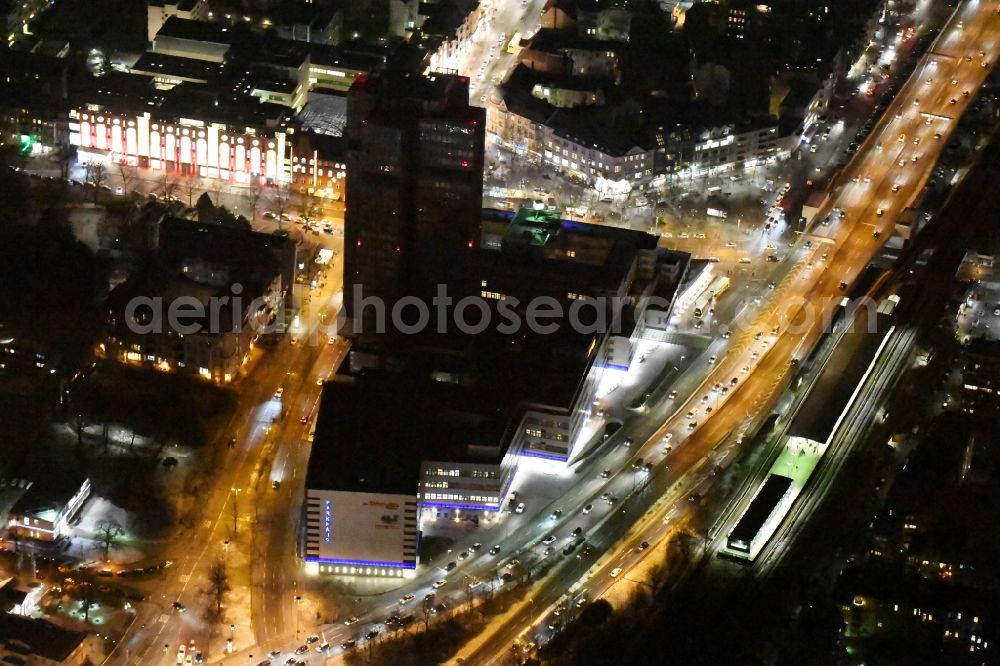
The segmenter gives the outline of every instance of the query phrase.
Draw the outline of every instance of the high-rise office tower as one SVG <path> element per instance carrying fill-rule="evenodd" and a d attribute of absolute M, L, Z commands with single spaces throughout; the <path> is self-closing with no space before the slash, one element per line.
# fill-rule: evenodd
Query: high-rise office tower
<path fill-rule="evenodd" d="M 348 94 L 347 129 L 344 296 L 347 316 L 356 316 L 353 300 L 355 285 L 361 285 L 365 296 L 379 296 L 389 308 L 401 296 L 414 295 L 430 298 L 437 283 L 459 284 L 466 262 L 479 241 L 485 133 L 485 109 L 469 106 L 469 83 L 466 77 L 437 73 L 425 76 L 411 73 L 391 72 L 358 77 Z"/>

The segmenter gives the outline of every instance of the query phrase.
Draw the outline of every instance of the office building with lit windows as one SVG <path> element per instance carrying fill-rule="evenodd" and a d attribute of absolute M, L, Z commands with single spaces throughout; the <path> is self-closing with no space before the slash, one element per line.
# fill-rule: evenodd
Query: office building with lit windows
<path fill-rule="evenodd" d="M 425 76 L 393 71 L 358 78 L 348 93 L 346 139 L 347 188 L 346 193 L 344 294 L 346 312 L 355 316 L 353 298 L 354 285 L 361 285 L 366 296 L 378 296 L 389 304 L 406 295 L 432 296 L 435 284 L 452 282 L 478 243 L 484 154 L 485 110 L 469 105 L 469 82 L 466 77 L 435 73 Z"/>

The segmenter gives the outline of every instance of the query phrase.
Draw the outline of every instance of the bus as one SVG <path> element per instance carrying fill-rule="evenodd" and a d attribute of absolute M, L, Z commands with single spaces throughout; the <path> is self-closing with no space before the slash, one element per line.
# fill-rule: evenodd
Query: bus
<path fill-rule="evenodd" d="M 507 46 L 507 52 L 511 54 L 516 53 L 520 45 L 521 37 L 521 33 L 515 32 L 512 37 Z"/>

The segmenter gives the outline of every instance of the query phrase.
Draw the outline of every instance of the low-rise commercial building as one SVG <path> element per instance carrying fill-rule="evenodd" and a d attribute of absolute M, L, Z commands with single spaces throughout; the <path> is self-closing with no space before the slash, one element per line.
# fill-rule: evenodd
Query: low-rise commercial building
<path fill-rule="evenodd" d="M 43 541 L 55 541 L 68 532 L 71 521 L 76 517 L 91 491 L 91 486 L 89 478 L 67 473 L 52 474 L 26 484 L 23 492 L 10 509 L 7 522 L 8 537 L 21 538 Z"/>
<path fill-rule="evenodd" d="M 0 616 L 0 658 L 4 663 L 28 666 L 80 666 L 101 661 L 104 656 L 100 647 L 100 640 L 98 636 L 62 628 L 44 619 L 24 617 L 3 612 Z"/>

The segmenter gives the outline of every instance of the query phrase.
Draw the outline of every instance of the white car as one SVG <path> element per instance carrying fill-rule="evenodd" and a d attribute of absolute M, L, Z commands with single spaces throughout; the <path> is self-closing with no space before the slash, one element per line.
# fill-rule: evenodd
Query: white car
<path fill-rule="evenodd" d="M 616 578 L 622 573 L 623 569 L 620 567 L 615 567 L 610 573 L 611 578 Z"/>
<path fill-rule="evenodd" d="M 439 589 L 447 584 L 447 580 L 442 579 L 437 581 L 431 586 L 435 589 Z"/>

